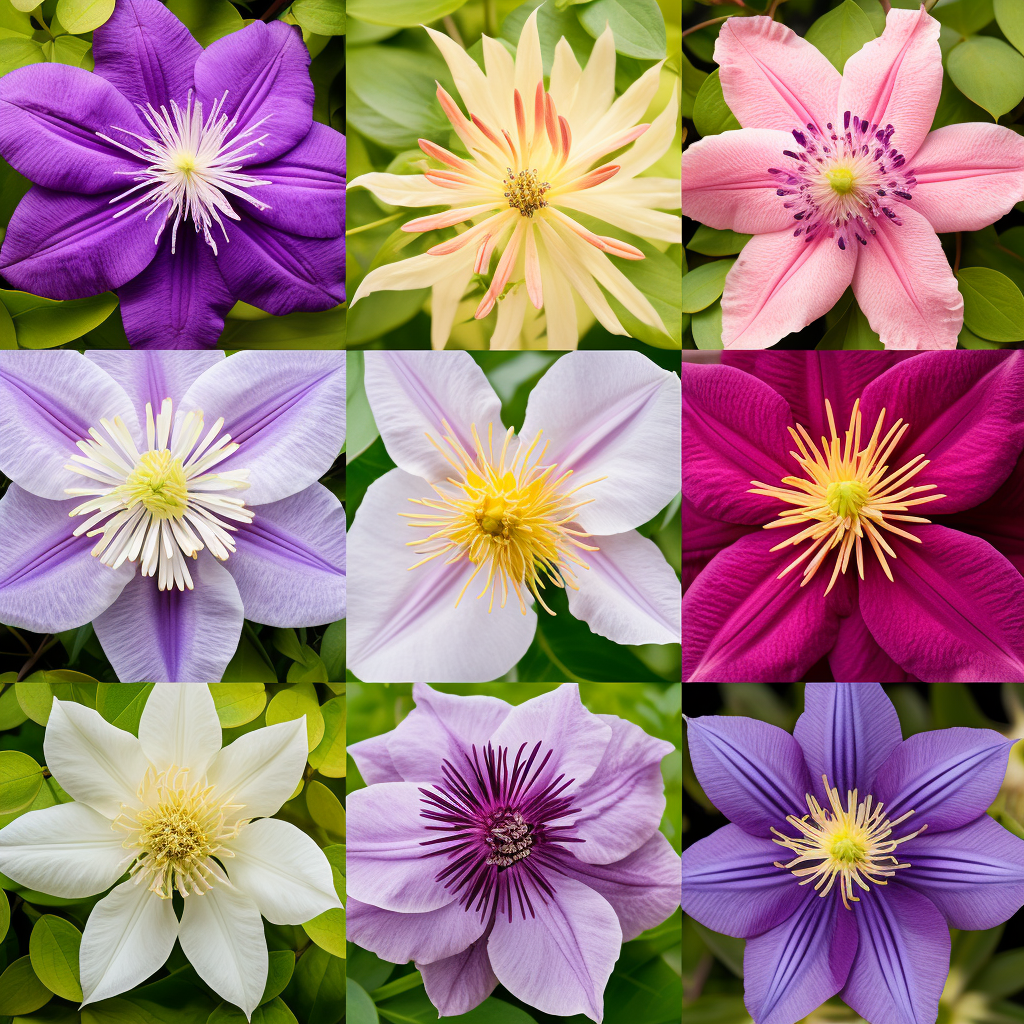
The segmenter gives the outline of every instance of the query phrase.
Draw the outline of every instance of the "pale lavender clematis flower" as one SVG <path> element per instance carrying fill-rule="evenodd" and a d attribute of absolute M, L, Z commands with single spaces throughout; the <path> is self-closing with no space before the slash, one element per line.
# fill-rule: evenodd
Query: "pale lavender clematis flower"
<path fill-rule="evenodd" d="M 416 709 L 393 731 L 349 747 L 368 786 L 348 796 L 348 938 L 392 962 L 416 961 L 430 999 L 444 1017 L 464 1013 L 483 1001 L 500 982 L 517 997 L 547 1013 L 601 1018 L 604 988 L 623 942 L 662 922 L 679 904 L 680 859 L 657 828 L 666 804 L 659 762 L 673 747 L 617 716 L 592 714 L 581 704 L 576 684 L 567 684 L 515 707 L 490 696 L 454 696 L 415 684 Z"/>
<path fill-rule="evenodd" d="M 984 813 L 999 793 L 1012 743 L 990 729 L 951 728 L 914 735 L 904 742 L 895 709 L 878 683 L 807 684 L 804 709 L 792 736 L 773 725 L 746 718 L 712 716 L 687 720 L 693 768 L 706 794 L 732 822 L 683 852 L 683 910 L 708 927 L 747 940 L 744 958 L 745 1003 L 756 1024 L 793 1024 L 836 993 L 870 1024 L 934 1024 L 949 965 L 950 927 L 972 930 L 988 929 L 1008 920 L 1024 903 L 1024 843 Z"/>
<path fill-rule="evenodd" d="M 274 353 L 170 352 L 0 352 L 0 469 L 13 481 L 0 503 L 0 621 L 39 632 L 58 632 L 90 622 L 120 681 L 217 682 L 236 648 L 244 618 L 279 627 L 313 626 L 345 616 L 345 516 L 340 501 L 319 481 L 337 457 L 345 436 L 345 355 L 331 352 Z"/>
<path fill-rule="evenodd" d="M 520 436 L 502 426 L 499 399 L 480 368 L 466 352 L 370 352 L 365 359 L 365 389 L 383 440 L 397 467 L 369 486 L 353 524 L 350 549 L 353 614 L 349 619 L 348 664 L 357 677 L 369 681 L 467 681 L 500 677 L 524 655 L 536 632 L 535 600 L 543 605 L 545 588 L 566 587 L 570 611 L 596 633 L 623 644 L 680 642 L 680 582 L 656 545 L 635 529 L 656 515 L 679 491 L 680 379 L 636 352 L 573 352 L 558 359 L 532 390 Z"/>

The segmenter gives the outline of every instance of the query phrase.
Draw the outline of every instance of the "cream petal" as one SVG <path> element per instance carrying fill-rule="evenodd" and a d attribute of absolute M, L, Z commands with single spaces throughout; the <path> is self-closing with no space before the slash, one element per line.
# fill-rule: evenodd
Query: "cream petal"
<path fill-rule="evenodd" d="M 349 183 L 348 189 L 362 187 L 372 192 L 378 198 L 393 205 L 411 207 L 449 206 L 456 202 L 483 202 L 494 196 L 481 189 L 467 187 L 456 189 L 446 188 L 435 184 L 421 174 L 401 175 L 378 172 L 372 172 L 358 176 Z"/>
<path fill-rule="evenodd" d="M 484 120 L 492 130 L 500 130 L 503 107 L 502 101 L 489 81 L 474 59 L 457 43 L 446 34 L 424 26 L 440 51 L 450 70 L 454 81 L 468 113 Z"/>
<path fill-rule="evenodd" d="M 534 118 L 535 96 L 538 84 L 542 84 L 543 76 L 543 68 L 537 24 L 538 12 L 535 8 L 524 24 L 518 43 L 515 64 L 515 87 L 519 92 L 524 105 L 529 137 L 534 131 Z"/>
<path fill-rule="evenodd" d="M 682 218 L 664 212 L 631 205 L 627 199 L 614 195 L 603 194 L 599 195 L 589 191 L 585 193 L 575 193 L 560 197 L 554 205 L 567 208 L 600 219 L 613 226 L 646 238 L 676 243 L 681 243 Z M 678 181 L 674 194 L 679 195 Z"/>
<path fill-rule="evenodd" d="M 549 350 L 575 350 L 578 345 L 579 335 L 576 308 L 571 285 L 554 260 L 550 258 L 543 240 L 538 238 L 538 250 L 544 294 L 544 313 L 546 318 L 547 346 Z"/>
<path fill-rule="evenodd" d="M 581 149 L 587 149 L 602 138 L 609 138 L 638 123 L 658 91 L 663 60 L 649 69 L 626 90 L 621 96 L 616 99 L 610 108 L 578 142 Z"/>
<path fill-rule="evenodd" d="M 676 123 L 678 108 L 678 96 L 675 92 L 666 107 L 651 123 L 646 132 L 638 138 L 628 150 L 615 160 L 620 169 L 615 178 L 622 180 L 635 176 L 655 163 L 671 147 L 676 131 Z"/>
<path fill-rule="evenodd" d="M 614 99 L 614 83 L 616 62 L 614 36 L 609 26 L 595 42 L 590 56 L 578 83 L 575 102 L 568 117 L 574 138 L 586 136 L 597 122 L 609 109 Z"/>
<path fill-rule="evenodd" d="M 559 113 L 567 116 L 571 111 L 577 92 L 577 86 L 582 74 L 582 70 L 567 40 L 562 36 L 556 45 L 549 83 L 549 91 Z"/>
<path fill-rule="evenodd" d="M 423 254 L 377 268 L 363 278 L 352 300 L 351 306 L 361 298 L 380 290 L 407 290 L 433 286 L 461 268 L 465 260 L 462 250 L 446 255 L 436 255 Z"/>
<path fill-rule="evenodd" d="M 498 316 L 495 330 L 490 341 L 490 350 L 509 350 L 521 348 L 520 340 L 528 298 L 525 284 L 516 284 L 497 303 Z"/>
<path fill-rule="evenodd" d="M 214 701 L 207 685 L 199 683 L 159 683 L 150 693 L 140 721 L 139 740 L 147 757 L 160 770 L 173 766 L 190 769 L 190 782 L 200 778 L 221 748 L 222 732 Z"/>
<path fill-rule="evenodd" d="M 474 247 L 467 246 L 451 255 L 461 256 L 461 260 L 454 260 L 447 274 L 434 284 L 432 292 L 431 309 L 431 340 L 433 349 L 443 349 L 451 332 L 459 304 L 473 275 L 476 252 Z"/>

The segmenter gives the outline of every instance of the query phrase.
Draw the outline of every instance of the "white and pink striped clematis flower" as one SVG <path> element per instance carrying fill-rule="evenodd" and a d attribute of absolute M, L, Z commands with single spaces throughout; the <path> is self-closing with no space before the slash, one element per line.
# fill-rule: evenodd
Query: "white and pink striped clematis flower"
<path fill-rule="evenodd" d="M 851 283 L 858 303 L 886 347 L 894 349 L 955 348 L 963 320 L 963 301 L 935 232 L 975 231 L 996 221 L 1024 196 L 1024 140 L 1009 129 L 986 123 L 954 124 L 929 132 L 941 91 L 942 71 L 938 22 L 923 11 L 890 10 L 884 33 L 849 58 L 841 76 L 820 51 L 788 28 L 763 17 L 729 19 L 722 28 L 715 50 L 725 99 L 744 128 L 700 140 L 683 154 L 683 212 L 712 227 L 754 234 L 727 277 L 723 300 L 723 343 L 726 348 L 764 349 L 827 312 Z"/>

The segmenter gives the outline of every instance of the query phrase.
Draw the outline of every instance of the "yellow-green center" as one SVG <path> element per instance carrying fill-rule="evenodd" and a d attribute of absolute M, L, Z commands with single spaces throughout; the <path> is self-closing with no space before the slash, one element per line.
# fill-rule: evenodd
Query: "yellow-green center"
<path fill-rule="evenodd" d="M 845 481 L 835 481 L 829 484 L 826 490 L 826 501 L 828 505 L 836 515 L 843 519 L 856 516 L 870 497 L 870 493 L 866 485 L 858 480 L 847 480 Z"/>
<path fill-rule="evenodd" d="M 155 519 L 180 518 L 188 508 L 188 494 L 186 478 L 180 459 L 173 457 L 168 449 L 144 452 L 133 471 L 119 489 L 128 510 L 140 501 Z"/>
<path fill-rule="evenodd" d="M 866 848 L 860 843 L 849 837 L 839 837 L 834 840 L 829 852 L 833 859 L 851 864 L 865 860 Z"/>
<path fill-rule="evenodd" d="M 826 171 L 826 176 L 832 189 L 837 193 L 843 195 L 850 193 L 854 188 L 855 182 L 853 173 L 849 168 L 843 167 L 836 167 Z"/>

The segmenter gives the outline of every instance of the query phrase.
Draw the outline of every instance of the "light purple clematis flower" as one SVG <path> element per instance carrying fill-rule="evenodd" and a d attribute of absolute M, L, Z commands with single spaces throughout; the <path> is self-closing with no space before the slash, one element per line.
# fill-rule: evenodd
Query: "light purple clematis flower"
<path fill-rule="evenodd" d="M 658 828 L 666 804 L 659 761 L 674 748 L 617 716 L 592 714 L 581 704 L 577 685 L 567 684 L 515 707 L 489 696 L 454 696 L 415 684 L 416 709 L 393 731 L 349 747 L 368 787 L 350 794 L 348 808 L 348 938 L 394 963 L 415 960 L 430 998 L 442 1016 L 460 1015 L 481 1003 L 500 982 L 515 996 L 545 1012 L 601 1019 L 604 989 L 622 944 L 663 921 L 679 904 L 680 860 Z"/>
<path fill-rule="evenodd" d="M 12 482 L 0 503 L 0 622 L 40 632 L 58 632 L 93 622 L 96 634 L 120 681 L 218 682 L 237 646 L 244 618 L 279 627 L 313 626 L 345 616 L 345 516 L 340 501 L 319 481 L 339 455 L 345 430 L 345 369 L 343 353 L 222 352 L 0 352 L 0 469 Z"/>
<path fill-rule="evenodd" d="M 897 713 L 878 683 L 807 684 L 804 709 L 792 736 L 775 726 L 748 718 L 711 716 L 687 720 L 692 767 L 706 794 L 731 822 L 683 853 L 683 910 L 719 933 L 747 939 L 744 960 L 745 1003 L 756 1024 L 793 1024 L 836 993 L 870 1024 L 934 1024 L 949 965 L 950 927 L 972 930 L 988 929 L 1008 920 L 1024 903 L 1024 843 L 984 813 L 999 792 L 1012 742 L 990 729 L 952 728 L 917 734 L 903 742 Z"/>
<path fill-rule="evenodd" d="M 126 335 L 136 347 L 201 348 L 215 346 L 227 310 L 240 298 L 272 314 L 330 309 L 344 300 L 345 138 L 312 118 L 314 91 L 308 71 L 310 56 L 295 26 L 257 22 L 214 42 L 204 51 L 181 22 L 158 0 L 118 0 L 112 17 L 93 34 L 94 72 L 58 63 L 35 64 L 11 72 L 0 79 L 0 156 L 35 184 L 15 210 L 0 252 L 0 271 L 15 287 L 55 299 L 75 299 L 117 288 Z"/>

